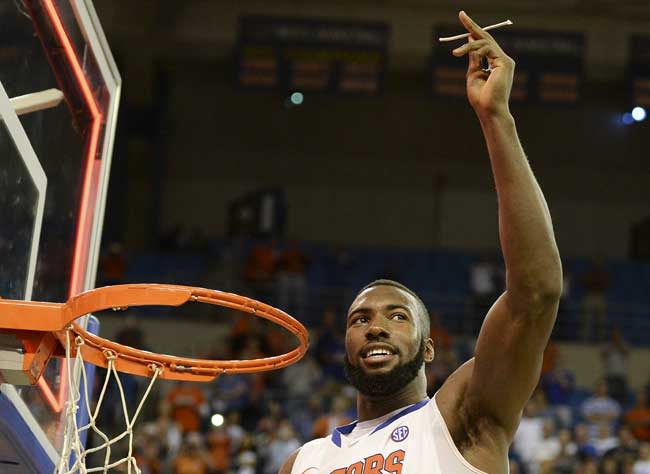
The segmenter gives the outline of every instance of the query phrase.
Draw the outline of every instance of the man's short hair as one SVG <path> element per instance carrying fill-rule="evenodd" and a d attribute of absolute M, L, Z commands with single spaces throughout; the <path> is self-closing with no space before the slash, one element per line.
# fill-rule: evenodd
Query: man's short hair
<path fill-rule="evenodd" d="M 429 337 L 430 333 L 430 316 L 428 310 L 419 296 L 413 291 L 404 285 L 396 281 L 388 279 L 378 279 L 363 287 L 357 294 L 356 298 L 363 292 L 368 289 L 378 286 L 391 286 L 403 290 L 414 298 L 416 302 L 416 307 L 421 324 L 422 334 L 422 338 L 425 339 Z"/>

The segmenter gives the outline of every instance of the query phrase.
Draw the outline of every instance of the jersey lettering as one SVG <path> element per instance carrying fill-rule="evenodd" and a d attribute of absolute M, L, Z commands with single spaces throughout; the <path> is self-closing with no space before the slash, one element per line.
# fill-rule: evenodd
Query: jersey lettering
<path fill-rule="evenodd" d="M 398 450 L 391 453 L 385 458 L 380 454 L 375 454 L 368 457 L 362 461 L 358 461 L 345 468 L 337 468 L 329 474 L 402 474 L 403 462 L 406 452 L 402 450 Z"/>
<path fill-rule="evenodd" d="M 382 454 L 375 454 L 365 459 L 365 462 L 363 474 L 383 474 L 382 469 L 384 466 L 384 462 L 385 460 Z"/>
<path fill-rule="evenodd" d="M 346 474 L 363 474 L 364 466 L 363 462 L 360 461 L 355 463 L 348 467 Z"/>
<path fill-rule="evenodd" d="M 405 457 L 405 451 L 399 450 L 390 454 L 386 460 L 385 469 L 388 473 L 393 474 L 401 474 L 403 466 L 403 461 Z"/>

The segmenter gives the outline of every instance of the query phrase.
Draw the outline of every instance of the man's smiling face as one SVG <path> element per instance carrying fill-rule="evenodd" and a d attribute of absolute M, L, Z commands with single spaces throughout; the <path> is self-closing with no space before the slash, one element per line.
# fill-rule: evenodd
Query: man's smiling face
<path fill-rule="evenodd" d="M 404 290 L 388 285 L 378 285 L 369 288 L 360 293 L 352 304 L 348 313 L 346 336 L 346 373 L 350 381 L 361 393 L 371 396 L 384 396 L 393 393 L 412 381 L 419 373 L 424 361 L 433 360 L 433 347 L 428 335 L 422 335 L 421 311 L 414 297 Z"/>

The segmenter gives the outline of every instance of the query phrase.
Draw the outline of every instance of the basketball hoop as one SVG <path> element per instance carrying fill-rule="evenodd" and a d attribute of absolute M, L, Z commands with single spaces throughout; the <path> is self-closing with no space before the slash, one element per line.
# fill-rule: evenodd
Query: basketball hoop
<path fill-rule="evenodd" d="M 307 330 L 302 324 L 283 311 L 258 301 L 231 293 L 194 287 L 160 284 L 133 284 L 104 287 L 82 293 L 61 304 L 0 299 L 0 334 L 11 335 L 22 345 L 0 359 L 0 381 L 16 384 L 36 384 L 52 356 L 65 358 L 68 378 L 69 401 L 66 405 L 63 447 L 57 474 L 105 472 L 117 467 L 126 466 L 129 473 L 140 473 L 133 452 L 133 427 L 148 395 L 157 379 L 208 382 L 223 374 L 260 372 L 283 368 L 300 360 L 306 352 L 309 343 Z M 119 311 L 135 306 L 178 306 L 193 302 L 215 305 L 242 311 L 268 320 L 286 329 L 298 339 L 298 347 L 284 354 L 265 358 L 245 360 L 217 360 L 199 359 L 159 354 L 127 346 L 92 334 L 75 321 L 82 316 L 108 309 Z M 119 436 L 110 439 L 95 425 L 110 379 L 114 379 L 119 390 L 126 428 Z M 118 371 L 150 378 L 150 382 L 134 414 L 129 416 Z M 101 392 L 95 408 L 91 412 L 89 390 L 84 361 L 107 369 Z M 111 462 L 111 447 L 123 438 L 129 443 L 127 457 Z M 103 467 L 86 468 L 86 455 L 101 450 L 106 450 Z M 91 430 L 104 442 L 99 446 L 85 450 L 80 433 Z M 78 426 L 77 413 L 82 395 L 79 390 L 80 380 L 85 388 L 83 394 L 89 422 L 83 426 Z"/>
<path fill-rule="evenodd" d="M 159 284 L 133 284 L 104 287 L 84 292 L 62 304 L 8 300 L 0 300 L 0 332 L 12 332 L 22 340 L 26 354 L 23 367 L 24 378 L 31 384 L 36 383 L 51 356 L 64 357 L 67 329 L 80 338 L 73 337 L 73 356 L 79 349 L 85 361 L 107 369 L 109 356 L 114 358 L 116 371 L 149 377 L 154 374 L 153 366 L 160 369 L 159 379 L 208 382 L 225 373 L 247 373 L 279 369 L 294 363 L 303 358 L 308 346 L 308 333 L 303 325 L 285 312 L 271 306 L 249 298 L 230 293 L 194 287 Z M 133 306 L 180 306 L 190 301 L 226 307 L 248 313 L 268 320 L 283 327 L 298 338 L 299 346 L 288 353 L 265 358 L 246 360 L 206 360 L 159 354 L 123 345 L 90 333 L 74 321 L 79 317 L 107 309 L 123 310 Z M 14 380 L 21 378 L 13 374 Z"/>

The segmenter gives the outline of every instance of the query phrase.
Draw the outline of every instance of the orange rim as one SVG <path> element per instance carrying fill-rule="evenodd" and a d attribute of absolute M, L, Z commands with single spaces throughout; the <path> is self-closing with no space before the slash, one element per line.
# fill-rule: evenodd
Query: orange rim
<path fill-rule="evenodd" d="M 222 374 L 233 373 L 248 373 L 273 370 L 285 367 L 299 361 L 307 351 L 309 343 L 308 332 L 302 324 L 285 312 L 256 300 L 231 293 L 195 287 L 161 284 L 130 284 L 104 287 L 82 293 L 61 304 L 0 300 L 0 328 L 12 331 L 30 330 L 44 332 L 55 332 L 61 344 L 65 344 L 65 331 L 70 330 L 79 336 L 83 342 L 79 344 L 76 337 L 73 350 L 80 350 L 84 360 L 98 366 L 107 367 L 109 358 L 114 360 L 116 370 L 136 375 L 151 377 L 156 368 L 160 369 L 159 377 L 167 380 L 210 381 Z M 189 302 L 194 302 L 226 307 L 248 313 L 268 320 L 286 329 L 298 339 L 299 346 L 284 354 L 260 359 L 240 360 L 215 360 L 190 358 L 155 353 L 123 345 L 90 333 L 73 321 L 82 316 L 107 309 L 121 310 L 133 306 L 179 306 Z"/>

